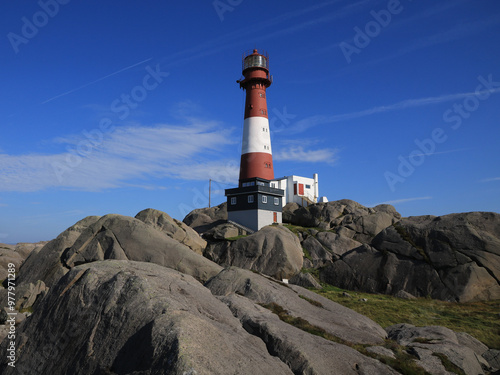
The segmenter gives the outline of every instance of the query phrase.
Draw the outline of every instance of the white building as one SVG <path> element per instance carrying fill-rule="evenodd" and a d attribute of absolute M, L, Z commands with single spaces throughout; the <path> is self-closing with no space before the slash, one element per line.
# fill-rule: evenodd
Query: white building
<path fill-rule="evenodd" d="M 283 206 L 290 202 L 294 202 L 302 206 L 306 206 L 310 204 L 318 202 L 319 195 L 318 178 L 318 174 L 314 174 L 312 178 L 297 176 L 293 175 L 271 180 L 271 187 L 284 190 L 285 195 L 282 201 Z M 322 197 L 321 201 L 327 201 L 326 197 Z"/>

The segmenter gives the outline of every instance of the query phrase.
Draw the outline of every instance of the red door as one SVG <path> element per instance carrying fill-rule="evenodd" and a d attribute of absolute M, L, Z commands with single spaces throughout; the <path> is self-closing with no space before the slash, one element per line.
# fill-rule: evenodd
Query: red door
<path fill-rule="evenodd" d="M 277 212 L 273 212 L 273 222 L 276 223 L 277 223 Z"/>
<path fill-rule="evenodd" d="M 302 196 L 304 195 L 304 184 L 299 184 L 299 195 Z"/>
<path fill-rule="evenodd" d="M 294 186 L 294 195 L 297 195 L 297 183 L 295 183 Z"/>

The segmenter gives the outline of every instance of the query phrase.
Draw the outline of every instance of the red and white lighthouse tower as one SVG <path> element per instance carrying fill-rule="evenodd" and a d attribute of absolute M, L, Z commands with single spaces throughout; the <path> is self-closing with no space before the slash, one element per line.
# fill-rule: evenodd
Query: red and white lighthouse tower
<path fill-rule="evenodd" d="M 269 180 L 274 179 L 273 165 L 266 96 L 266 89 L 272 84 L 272 77 L 269 73 L 268 55 L 258 53 L 256 48 L 252 52 L 243 56 L 243 62 L 242 73 L 245 79 L 237 81 L 246 92 L 243 137 L 239 179 L 241 187 L 242 181 L 252 178 L 257 177 Z"/>
<path fill-rule="evenodd" d="M 268 56 L 255 49 L 243 56 L 243 79 L 237 81 L 246 92 L 246 94 L 241 161 L 240 165 L 239 188 L 226 189 L 228 220 L 244 226 L 255 231 L 267 225 L 282 222 L 282 201 L 285 191 L 271 187 L 270 182 L 274 177 L 271 143 L 266 97 L 266 89 L 272 84 L 272 78 L 269 73 Z"/>

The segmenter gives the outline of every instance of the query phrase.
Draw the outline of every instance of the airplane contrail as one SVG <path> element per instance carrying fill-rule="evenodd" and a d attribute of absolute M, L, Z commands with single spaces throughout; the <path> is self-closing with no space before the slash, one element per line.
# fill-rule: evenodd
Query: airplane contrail
<path fill-rule="evenodd" d="M 98 82 L 117 74 L 149 61 L 153 59 L 151 58 L 144 60 L 137 63 L 121 69 L 117 71 L 100 78 L 71 90 L 58 95 L 51 98 L 41 103 L 41 104 L 45 104 L 56 99 L 61 97 L 67 95 L 84 88 Z"/>

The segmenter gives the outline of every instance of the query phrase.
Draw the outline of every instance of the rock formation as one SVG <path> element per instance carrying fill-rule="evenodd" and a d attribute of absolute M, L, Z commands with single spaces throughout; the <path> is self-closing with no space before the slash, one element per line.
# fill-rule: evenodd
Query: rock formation
<path fill-rule="evenodd" d="M 227 203 L 223 203 L 217 206 L 209 208 L 196 209 L 189 213 L 183 220 L 184 223 L 192 228 L 199 233 L 205 232 L 217 225 L 225 223 L 227 220 Z"/>
<path fill-rule="evenodd" d="M 343 255 L 338 261 L 329 263 L 320 273 L 323 281 L 348 289 L 352 289 L 391 294 L 403 290 L 415 296 L 428 296 L 439 299 L 462 302 L 495 299 L 500 299 L 500 214 L 473 212 L 447 215 L 441 217 L 427 216 L 405 218 L 381 231 L 369 244 L 365 244 Z"/>
<path fill-rule="evenodd" d="M 8 264 L 11 263 L 15 265 L 15 269 L 17 270 L 27 257 L 33 252 L 37 252 L 47 243 L 45 242 L 33 243 L 35 244 L 27 243 L 19 243 L 16 245 L 12 245 L 4 244 L 0 243 L 0 280 L 3 280 L 7 278 L 7 274 Z"/>
<path fill-rule="evenodd" d="M 471 336 L 441 327 L 416 327 L 403 323 L 384 329 L 368 318 L 302 287 L 321 288 L 313 274 L 330 283 L 355 289 L 395 294 L 401 298 L 426 295 L 444 299 L 466 300 L 498 298 L 499 214 L 479 213 L 403 218 L 390 206 L 364 207 L 352 201 L 344 200 L 302 208 L 287 205 L 284 215 L 293 225 L 290 230 L 281 226 L 268 226 L 249 236 L 224 221 L 225 205 L 195 211 L 181 222 L 160 211 L 149 209 L 140 212 L 135 218 L 118 215 L 93 216 L 83 219 L 44 245 L 2 246 L 2 250 L 19 260 L 16 308 L 33 310 L 16 316 L 16 368 L 9 367 L 7 356 L 0 357 L 0 374 L 192 374 L 395 374 L 401 352 L 430 374 L 449 374 L 450 370 L 467 374 L 490 374 L 499 369 L 499 351 L 488 348 Z M 0 339 L 7 336 L 6 311 L 0 311 Z M 0 351 L 6 353 L 11 341 L 7 337 L 0 343 Z M 6 307 L 5 290 L 0 292 L 0 303 Z M 304 266 L 311 272 L 299 273 Z M 289 277 L 290 285 L 280 281 Z"/>
<path fill-rule="evenodd" d="M 191 276 L 151 263 L 112 260 L 96 262 L 75 267 L 59 280 L 25 323 L 19 327 L 18 356 L 15 369 L 7 366 L 2 355 L 0 372 L 4 374 L 159 374 L 233 374 L 237 371 L 242 374 L 270 373 L 281 374 L 292 374 L 287 365 L 269 353 L 264 343 L 256 337 L 247 333 L 228 308 Z M 2 353 L 6 352 L 6 339 L 1 346 Z"/>
<path fill-rule="evenodd" d="M 255 233 L 245 237 L 230 241 L 211 241 L 204 253 L 206 257 L 223 266 L 236 266 L 242 268 L 251 269 L 276 278 L 280 280 L 290 278 L 299 273 L 302 268 L 303 260 L 303 252 L 298 238 L 291 232 L 287 229 L 279 226 L 267 226 Z"/>
<path fill-rule="evenodd" d="M 197 253 L 202 255 L 207 243 L 199 235 L 199 234 L 186 224 L 182 222 L 172 218 L 167 214 L 161 211 L 152 209 L 147 209 L 138 213 L 135 218 L 153 226 L 166 234 L 170 237 L 187 246 Z"/>
<path fill-rule="evenodd" d="M 410 348 L 410 352 L 415 355 L 418 359 L 417 363 L 428 372 L 432 374 L 444 374 L 448 373 L 438 355 L 444 355 L 453 365 L 462 370 L 465 374 L 474 375 L 484 374 L 484 369 L 488 370 L 492 370 L 490 365 L 483 356 L 489 350 L 486 346 L 466 333 L 456 333 L 444 327 L 437 326 L 421 327 L 417 327 L 407 324 L 399 324 L 387 328 L 388 336 L 399 344 Z"/>

